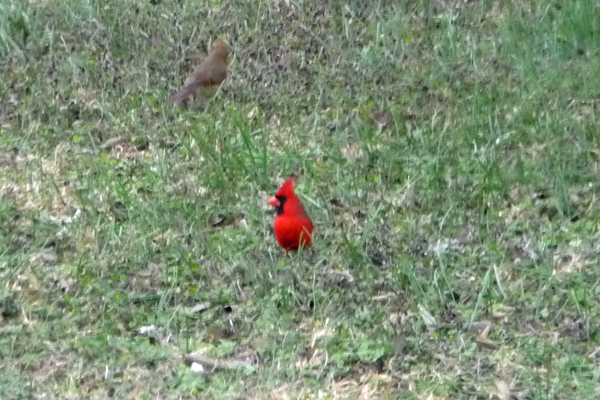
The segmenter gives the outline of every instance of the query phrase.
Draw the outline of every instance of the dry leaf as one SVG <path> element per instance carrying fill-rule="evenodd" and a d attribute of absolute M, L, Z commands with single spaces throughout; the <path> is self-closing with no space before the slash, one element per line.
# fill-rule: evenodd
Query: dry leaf
<path fill-rule="evenodd" d="M 503 306 L 498 310 L 493 310 L 491 314 L 493 318 L 499 318 L 497 319 L 503 318 L 514 312 L 515 308 L 516 307 L 507 306 Z"/>
<path fill-rule="evenodd" d="M 388 126 L 391 122 L 391 118 L 387 112 L 383 111 L 377 111 L 372 114 L 371 113 L 371 118 L 374 123 L 377 127 L 378 129 L 382 129 Z"/>
<path fill-rule="evenodd" d="M 332 210 L 335 214 L 339 214 L 343 212 L 346 208 L 342 202 L 341 199 L 337 198 L 333 198 L 329 200 L 329 202 L 332 208 Z"/>
<path fill-rule="evenodd" d="M 421 314 L 421 316 L 424 322 L 427 327 L 433 327 L 437 325 L 437 321 L 435 317 L 425 309 L 423 305 L 419 304 L 418 308 Z"/>
<path fill-rule="evenodd" d="M 75 286 L 77 282 L 76 280 L 72 278 L 67 278 L 69 279 L 62 279 L 57 282 L 58 288 L 65 294 L 71 294 L 72 292 L 73 287 Z"/>
<path fill-rule="evenodd" d="M 500 400 L 510 400 L 511 395 L 510 394 L 510 386 L 504 381 L 501 380 L 496 382 L 497 393 L 496 393 L 499 399 Z"/>
<path fill-rule="evenodd" d="M 213 216 L 211 220 L 211 226 L 214 227 L 224 227 L 230 225 L 234 223 L 234 219 L 232 215 L 218 214 L 214 216 Z"/>
<path fill-rule="evenodd" d="M 406 338 L 404 336 L 400 336 L 393 342 L 393 347 L 395 355 L 399 356 L 403 354 L 406 346 L 407 342 Z"/>
<path fill-rule="evenodd" d="M 58 257 L 57 253 L 56 252 L 56 248 L 53 246 L 49 246 L 42 250 L 41 254 L 41 258 L 45 263 L 46 264 L 53 264 L 57 261 Z"/>
<path fill-rule="evenodd" d="M 393 293 L 387 292 L 389 293 L 386 293 L 372 297 L 371 300 L 376 301 L 386 301 L 394 298 L 396 295 Z"/>
<path fill-rule="evenodd" d="M 211 372 L 219 369 L 228 370 L 232 370 L 256 366 L 259 361 L 258 357 L 255 352 L 246 350 L 233 358 L 229 359 L 222 359 L 210 358 L 200 354 L 190 354 L 186 356 L 184 360 L 186 364 L 193 368 L 195 372 Z"/>
<path fill-rule="evenodd" d="M 100 147 L 103 149 L 112 148 L 127 141 L 126 137 L 119 136 L 121 137 L 117 137 L 109 139 Z"/>
<path fill-rule="evenodd" d="M 339 271 L 329 270 L 325 272 L 326 282 L 331 285 L 339 285 L 345 287 L 349 287 L 354 284 L 355 280 L 348 270 Z"/>
<path fill-rule="evenodd" d="M 592 353 L 588 355 L 588 357 L 596 361 L 599 359 L 600 359 L 600 347 L 597 347 Z"/>
<path fill-rule="evenodd" d="M 492 325 L 488 325 L 475 339 L 475 341 L 479 346 L 481 348 L 493 349 L 497 349 L 499 347 L 496 343 L 489 339 L 489 333 Z"/>
<path fill-rule="evenodd" d="M 474 322 L 468 327 L 468 331 L 471 332 L 479 332 L 477 333 L 484 331 L 486 328 L 491 327 L 491 322 L 486 320 Z"/>
<path fill-rule="evenodd" d="M 212 217 L 211 222 L 211 226 L 216 228 L 220 228 L 235 224 L 242 227 L 247 224 L 242 213 L 235 213 L 233 214 L 218 214 Z"/>
<path fill-rule="evenodd" d="M 459 245 L 465 246 L 468 245 L 472 244 L 474 241 L 474 227 L 470 225 L 468 227 L 460 231 L 457 235 L 456 239 Z"/>
<path fill-rule="evenodd" d="M 206 303 L 201 303 L 191 307 L 187 308 L 186 312 L 187 311 L 189 313 L 197 313 L 205 310 L 209 308 L 210 307 L 210 303 L 208 302 L 204 302 Z"/>
<path fill-rule="evenodd" d="M 133 330 L 134 334 L 141 336 L 143 336 L 149 338 L 157 338 L 159 335 L 157 328 L 155 325 L 150 325 L 146 326 L 142 326 L 138 327 Z"/>

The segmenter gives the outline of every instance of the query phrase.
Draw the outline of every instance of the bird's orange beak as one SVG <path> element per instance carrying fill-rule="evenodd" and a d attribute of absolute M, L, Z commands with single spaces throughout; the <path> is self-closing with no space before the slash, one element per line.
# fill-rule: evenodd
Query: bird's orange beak
<path fill-rule="evenodd" d="M 281 206 L 281 203 L 279 199 L 278 200 L 276 196 L 274 196 L 270 198 L 268 202 L 271 206 L 276 207 L 276 208 Z"/>

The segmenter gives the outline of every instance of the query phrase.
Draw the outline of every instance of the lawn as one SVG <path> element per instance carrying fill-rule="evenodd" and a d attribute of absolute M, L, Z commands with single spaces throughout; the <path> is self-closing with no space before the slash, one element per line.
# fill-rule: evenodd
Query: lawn
<path fill-rule="evenodd" d="M 196 1 L 0 0 L 0 399 L 468 399 L 477 400 L 597 399 L 600 388 L 600 202 L 600 4 L 592 0 L 248 1 Z M 315 225 L 312 248 L 285 254 L 271 233 L 274 215 L 267 201 L 291 174 L 297 175 L 296 189 Z M 231 54 L 230 76 L 207 106 L 174 108 L 167 102 L 218 37 L 227 39 Z"/>

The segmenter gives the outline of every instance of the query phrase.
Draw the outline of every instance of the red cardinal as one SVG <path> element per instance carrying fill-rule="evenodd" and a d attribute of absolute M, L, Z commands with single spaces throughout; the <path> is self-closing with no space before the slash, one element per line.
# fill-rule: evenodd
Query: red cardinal
<path fill-rule="evenodd" d="M 269 204 L 276 208 L 276 214 L 274 225 L 274 232 L 277 240 L 282 247 L 286 250 L 297 250 L 300 246 L 307 247 L 311 244 L 313 229 L 313 225 L 300 200 L 296 195 L 294 191 L 294 177 L 292 176 L 281 186 L 276 195 L 270 198 Z"/>

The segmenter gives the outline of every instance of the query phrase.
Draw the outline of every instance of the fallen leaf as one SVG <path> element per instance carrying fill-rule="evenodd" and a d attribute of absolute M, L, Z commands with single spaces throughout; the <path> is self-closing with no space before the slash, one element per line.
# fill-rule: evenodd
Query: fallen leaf
<path fill-rule="evenodd" d="M 479 333 L 485 330 L 486 328 L 491 326 L 491 322 L 486 320 L 481 320 L 483 321 L 478 321 L 474 322 L 468 327 L 468 331 L 471 332 L 475 332 Z"/>
<path fill-rule="evenodd" d="M 383 129 L 388 126 L 391 122 L 391 118 L 387 112 L 383 111 L 377 111 L 371 114 L 371 119 L 377 127 L 379 129 Z"/>
<path fill-rule="evenodd" d="M 510 400 L 511 395 L 510 394 L 510 387 L 505 381 L 501 380 L 496 382 L 497 393 L 496 393 L 499 399 L 500 400 Z"/>
<path fill-rule="evenodd" d="M 457 234 L 457 235 L 456 239 L 458 244 L 464 246 L 472 244 L 474 241 L 474 227 L 470 225 L 469 226 L 465 228 Z"/>
<path fill-rule="evenodd" d="M 484 328 L 484 330 L 475 338 L 475 342 L 481 347 L 489 349 L 497 349 L 499 346 L 488 337 L 491 329 L 491 325 L 489 325 Z"/>
<path fill-rule="evenodd" d="M 67 278 L 69 279 L 62 279 L 57 282 L 58 288 L 65 294 L 71 294 L 72 292 L 73 287 L 75 286 L 77 282 L 76 280 L 72 278 Z"/>
<path fill-rule="evenodd" d="M 239 227 L 243 227 L 247 226 L 247 222 L 246 222 L 242 213 L 235 213 L 233 214 L 218 214 L 212 217 L 211 222 L 211 226 L 216 228 L 220 228 L 235 224 L 239 226 Z"/>
<path fill-rule="evenodd" d="M 142 326 L 138 327 L 133 330 L 134 334 L 141 336 L 143 336 L 149 338 L 157 338 L 159 335 L 158 331 L 155 325 L 150 325 L 146 326 Z"/>
<path fill-rule="evenodd" d="M 193 372 L 200 373 L 204 373 L 205 371 L 203 366 L 201 363 L 193 362 L 192 362 L 190 366 L 190 367 Z"/>
<path fill-rule="evenodd" d="M 394 341 L 393 346 L 393 348 L 396 355 L 399 356 L 403 354 L 406 346 L 407 342 L 406 338 L 404 336 L 400 336 Z"/>
<path fill-rule="evenodd" d="M 386 293 L 384 294 L 375 296 L 370 300 L 377 301 L 386 301 L 391 299 L 395 297 L 396 295 L 393 293 Z"/>
<path fill-rule="evenodd" d="M 208 302 L 204 302 L 206 303 L 201 303 L 194 306 L 190 307 L 186 310 L 188 313 L 197 313 L 205 310 L 209 308 L 211 304 Z"/>
<path fill-rule="evenodd" d="M 354 284 L 355 280 L 348 270 L 338 271 L 333 270 L 329 270 L 325 272 L 326 278 L 326 282 L 331 285 L 338 285 L 346 287 L 352 286 Z"/>
<path fill-rule="evenodd" d="M 511 314 L 515 309 L 515 307 L 507 306 L 502 306 L 497 310 L 493 310 L 491 314 L 493 318 L 497 318 L 500 319 L 505 317 Z"/>
<path fill-rule="evenodd" d="M 211 358 L 203 355 L 195 353 L 185 356 L 184 362 L 192 368 L 196 372 L 212 372 L 216 370 L 233 370 L 253 367 L 258 364 L 259 359 L 255 352 L 251 351 L 252 355 L 247 349 L 246 351 L 239 353 L 234 358 L 224 359 Z"/>
<path fill-rule="evenodd" d="M 425 309 L 423 305 L 419 304 L 418 308 L 421 314 L 421 316 L 424 322 L 427 327 L 433 327 L 437 325 L 437 321 L 435 317 Z"/>
<path fill-rule="evenodd" d="M 211 226 L 214 227 L 224 227 L 230 225 L 234 223 L 234 219 L 232 215 L 218 214 L 214 216 L 213 216 L 211 220 Z"/>
<path fill-rule="evenodd" d="M 127 141 L 126 137 L 119 136 L 121 137 L 117 137 L 109 139 L 104 143 L 102 144 L 101 148 L 105 149 L 110 148 L 112 148 Z"/>
<path fill-rule="evenodd" d="M 600 347 L 597 347 L 592 353 L 588 355 L 588 358 L 590 358 L 596 361 L 599 359 L 600 359 Z"/>
<path fill-rule="evenodd" d="M 332 207 L 332 211 L 337 214 L 338 214 L 344 211 L 346 208 L 342 202 L 341 199 L 337 198 L 333 198 L 329 200 L 329 202 Z"/>

